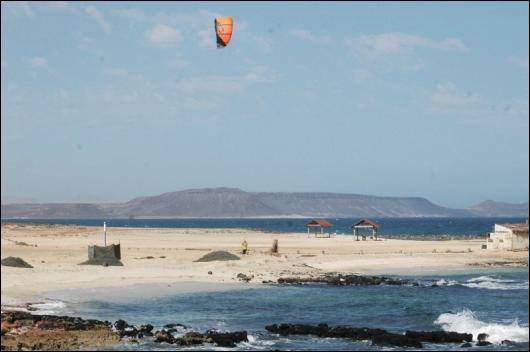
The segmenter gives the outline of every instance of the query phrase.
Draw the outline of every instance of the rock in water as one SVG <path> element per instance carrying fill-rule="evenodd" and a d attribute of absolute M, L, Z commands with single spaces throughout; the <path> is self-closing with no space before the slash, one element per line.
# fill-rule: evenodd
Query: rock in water
<path fill-rule="evenodd" d="M 491 342 L 485 341 L 480 341 L 478 342 L 477 342 L 476 346 L 487 346 L 492 344 Z"/>
<path fill-rule="evenodd" d="M 239 260 L 241 259 L 237 256 L 233 254 L 226 251 L 214 251 L 205 255 L 199 259 L 194 262 L 203 262 L 218 261 Z"/>
<path fill-rule="evenodd" d="M 160 330 L 162 331 L 157 331 L 155 334 L 155 338 L 154 342 L 160 343 L 163 342 L 169 343 L 171 344 L 175 342 L 175 339 L 171 333 L 170 333 L 165 330 Z"/>
<path fill-rule="evenodd" d="M 247 331 L 238 331 L 236 332 L 230 333 L 208 332 L 207 335 L 214 343 L 221 347 L 236 347 L 236 344 L 240 342 L 248 342 Z"/>
<path fill-rule="evenodd" d="M 18 257 L 8 257 L 1 260 L 1 265 L 6 266 L 22 268 L 33 268 L 33 267 L 22 259 Z"/>
<path fill-rule="evenodd" d="M 452 332 L 440 331 L 433 331 L 429 332 L 419 331 L 406 331 L 406 336 L 412 338 L 417 339 L 423 341 L 435 343 L 453 343 L 472 342 L 472 334 Z"/>
<path fill-rule="evenodd" d="M 482 333 L 478 334 L 477 338 L 478 342 L 485 341 L 486 341 L 486 340 L 489 336 L 489 335 L 485 333 Z"/>
<path fill-rule="evenodd" d="M 328 274 L 323 276 L 315 277 L 281 277 L 276 281 L 280 284 L 302 284 L 307 283 L 311 284 L 316 283 L 325 283 L 329 285 L 345 286 L 346 285 L 362 286 L 379 285 L 404 285 L 412 283 L 412 282 L 408 280 L 387 278 L 383 276 L 372 276 L 350 275 L 345 275 L 337 274 L 339 275 Z"/>
<path fill-rule="evenodd" d="M 143 335 L 148 336 L 153 336 L 152 329 L 153 331 L 153 327 L 151 324 L 147 324 L 145 325 L 141 325 L 137 331 Z"/>
<path fill-rule="evenodd" d="M 403 335 L 391 333 L 383 333 L 385 334 L 377 335 L 372 337 L 372 345 L 384 346 L 405 347 L 409 347 L 422 348 L 422 344 L 417 340 Z"/>
<path fill-rule="evenodd" d="M 119 331 L 122 330 L 130 326 L 129 325 L 126 321 L 120 319 L 114 323 L 114 328 Z"/>
<path fill-rule="evenodd" d="M 205 343 L 211 343 L 212 341 L 210 338 L 205 335 L 198 332 L 188 332 L 183 336 L 175 339 L 174 342 L 175 343 L 181 346 L 190 346 L 197 345 Z"/>

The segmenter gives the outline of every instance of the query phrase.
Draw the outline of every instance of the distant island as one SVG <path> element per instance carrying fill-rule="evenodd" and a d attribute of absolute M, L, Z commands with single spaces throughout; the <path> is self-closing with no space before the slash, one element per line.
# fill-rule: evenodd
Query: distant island
<path fill-rule="evenodd" d="M 276 217 L 394 217 L 404 218 L 425 217 L 528 217 L 529 211 L 528 202 L 519 204 L 502 203 L 489 200 L 466 209 L 456 209 L 439 206 L 424 198 L 414 197 L 386 197 L 367 195 L 339 193 L 301 192 L 248 192 L 235 188 L 204 188 L 165 193 L 155 196 L 136 198 L 124 203 L 21 203 L 1 205 L 1 219 L 14 218 L 47 219 L 102 218 L 231 218 Z"/>

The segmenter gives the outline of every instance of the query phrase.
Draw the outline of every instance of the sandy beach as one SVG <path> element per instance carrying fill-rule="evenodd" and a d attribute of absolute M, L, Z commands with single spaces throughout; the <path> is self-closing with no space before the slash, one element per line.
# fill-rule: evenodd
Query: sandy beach
<path fill-rule="evenodd" d="M 301 234 L 274 234 L 242 229 L 180 229 L 146 228 L 107 228 L 108 243 L 121 243 L 123 266 L 111 267 L 77 265 L 87 259 L 87 245 L 103 245 L 102 227 L 19 224 L 1 224 L 1 245 L 2 259 L 9 256 L 20 257 L 35 268 L 30 269 L 2 266 L 1 275 L 2 282 L 1 295 L 2 304 L 14 304 L 37 301 L 46 296 L 46 292 L 69 289 L 114 288 L 140 284 L 217 283 L 241 283 L 236 276 L 240 273 L 254 277 L 250 283 L 258 284 L 270 280 L 275 282 L 279 277 L 319 275 L 328 272 L 393 275 L 431 274 L 469 269 L 471 265 L 490 265 L 494 263 L 528 263 L 528 251 L 518 252 L 494 251 L 481 249 L 483 240 L 422 241 L 389 239 L 357 241 L 351 236 L 338 235 L 330 238 L 316 238 Z M 242 240 L 248 241 L 250 254 L 241 256 L 239 261 L 220 261 L 200 263 L 194 261 L 213 250 L 226 250 L 238 255 Z M 280 256 L 271 256 L 268 252 L 274 240 L 278 240 Z"/>

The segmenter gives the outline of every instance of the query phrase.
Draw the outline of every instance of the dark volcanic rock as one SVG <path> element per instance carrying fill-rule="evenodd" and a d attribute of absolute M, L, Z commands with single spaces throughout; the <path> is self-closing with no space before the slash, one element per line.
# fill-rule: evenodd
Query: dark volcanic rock
<path fill-rule="evenodd" d="M 455 332 L 437 331 L 428 332 L 420 331 L 406 331 L 406 336 L 419 340 L 428 342 L 439 343 L 453 343 L 472 342 L 472 334 L 459 333 Z"/>
<path fill-rule="evenodd" d="M 423 347 L 420 341 L 400 334 L 388 333 L 384 333 L 372 337 L 372 345 L 385 346 L 408 347 L 422 348 Z"/>
<path fill-rule="evenodd" d="M 492 344 L 491 342 L 485 341 L 480 341 L 478 342 L 477 342 L 476 346 L 487 346 Z"/>
<path fill-rule="evenodd" d="M 245 331 L 231 332 L 223 333 L 215 331 L 208 331 L 204 334 L 199 332 L 189 332 L 182 336 L 177 338 L 173 337 L 167 330 L 163 330 L 161 331 L 157 331 L 155 335 L 155 342 L 165 342 L 182 346 L 192 346 L 207 343 L 214 343 L 221 347 L 235 347 L 237 343 L 244 341 L 248 341 L 247 332 Z M 181 324 L 169 324 L 166 326 L 172 326 L 174 327 L 181 326 Z"/>
<path fill-rule="evenodd" d="M 410 347 L 422 347 L 422 344 L 418 340 L 402 335 L 387 332 L 386 330 L 365 328 L 356 328 L 344 326 L 339 326 L 330 328 L 327 324 L 320 324 L 316 326 L 301 324 L 274 324 L 265 327 L 266 330 L 272 333 L 277 333 L 283 336 L 292 335 L 315 335 L 320 337 L 339 338 L 349 338 L 355 340 L 372 340 L 372 344 L 376 345 L 387 346 Z"/>
<path fill-rule="evenodd" d="M 459 347 L 463 348 L 467 348 L 472 347 L 472 344 L 468 342 L 467 342 L 463 344 Z"/>
<path fill-rule="evenodd" d="M 114 328 L 119 331 L 122 330 L 123 330 L 127 327 L 129 327 L 129 324 L 125 321 L 120 319 L 114 323 Z"/>
<path fill-rule="evenodd" d="M 330 327 L 326 324 L 320 324 L 316 326 L 303 324 L 275 324 L 264 327 L 267 331 L 284 336 L 293 335 L 312 335 L 329 338 L 346 338 L 354 340 L 371 340 L 373 345 L 386 346 L 422 348 L 422 341 L 437 343 L 459 343 L 472 341 L 472 334 L 464 334 L 453 332 L 438 331 L 426 332 L 408 331 L 404 334 L 392 333 L 382 329 L 364 328 L 358 328 L 346 326 L 342 326 Z"/>
<path fill-rule="evenodd" d="M 379 285 L 383 284 L 388 285 L 402 285 L 411 284 L 412 282 L 408 280 L 393 279 L 382 276 L 372 276 L 350 275 L 339 275 L 327 275 L 319 277 L 302 278 L 298 277 L 281 277 L 276 281 L 280 284 L 293 284 L 316 283 L 324 283 L 329 285 L 344 286 L 350 285 L 361 286 Z"/>
<path fill-rule="evenodd" d="M 510 340 L 502 340 L 501 343 L 502 345 L 515 346 L 519 344 L 515 342 Z"/>
<path fill-rule="evenodd" d="M 188 327 L 182 324 L 178 323 L 169 323 L 171 324 L 166 324 L 164 327 L 168 332 L 173 334 L 174 333 L 187 331 Z"/>
<path fill-rule="evenodd" d="M 120 337 L 135 337 L 138 335 L 138 331 L 135 326 L 130 326 L 122 330 L 119 331 L 120 335 Z"/>
<path fill-rule="evenodd" d="M 182 328 L 187 329 L 188 327 L 182 324 L 178 323 L 172 323 L 164 325 L 164 328 L 173 329 L 173 328 L 177 328 L 181 327 Z"/>
<path fill-rule="evenodd" d="M 155 334 L 155 338 L 154 342 L 160 343 L 163 342 L 169 343 L 171 344 L 175 342 L 175 339 L 173 335 L 167 331 L 165 330 L 160 330 L 162 331 L 157 331 Z"/>
<path fill-rule="evenodd" d="M 219 346 L 224 347 L 236 347 L 236 344 L 240 342 L 248 342 L 247 331 L 238 331 L 230 333 L 208 332 L 207 337 L 211 339 L 215 343 Z"/>
<path fill-rule="evenodd" d="M 477 341 L 481 342 L 482 341 L 486 341 L 486 340 L 489 336 L 488 334 L 484 333 L 479 333 L 477 337 Z"/>
<path fill-rule="evenodd" d="M 197 345 L 205 343 L 209 343 L 213 342 L 213 340 L 206 336 L 198 332 L 188 332 L 183 336 L 175 339 L 174 343 L 183 346 L 188 346 Z"/>
<path fill-rule="evenodd" d="M 120 319 L 114 323 L 114 327 L 119 334 L 121 338 L 126 337 L 135 337 L 137 336 L 139 332 L 137 328 L 131 325 L 130 325 L 125 321 Z M 151 328 L 152 330 L 152 325 Z"/>
<path fill-rule="evenodd" d="M 153 327 L 151 324 L 147 324 L 145 325 L 141 325 L 138 330 L 138 333 L 143 335 L 144 336 L 153 336 L 153 331 L 152 333 Z"/>

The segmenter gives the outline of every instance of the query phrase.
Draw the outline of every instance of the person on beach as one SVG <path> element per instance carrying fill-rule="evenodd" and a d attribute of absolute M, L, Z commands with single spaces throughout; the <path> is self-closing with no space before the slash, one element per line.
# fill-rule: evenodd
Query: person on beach
<path fill-rule="evenodd" d="M 241 245 L 242 248 L 241 253 L 243 254 L 247 254 L 248 252 L 248 243 L 244 240 Z"/>

